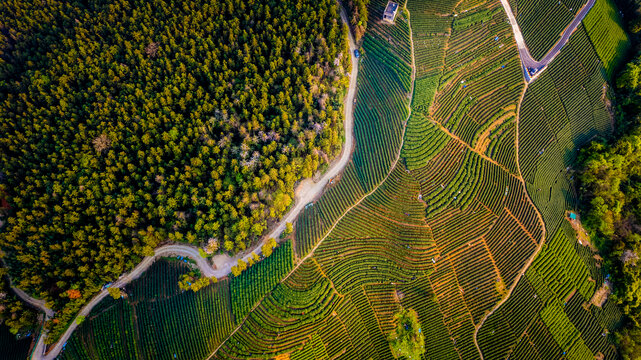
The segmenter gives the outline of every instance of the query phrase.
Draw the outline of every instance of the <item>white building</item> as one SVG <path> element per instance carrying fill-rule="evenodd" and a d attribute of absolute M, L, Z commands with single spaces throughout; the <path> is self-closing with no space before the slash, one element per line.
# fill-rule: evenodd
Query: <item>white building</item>
<path fill-rule="evenodd" d="M 383 20 L 388 22 L 393 23 L 398 10 L 398 3 L 392 2 L 393 1 L 388 1 L 387 5 L 383 14 Z"/>

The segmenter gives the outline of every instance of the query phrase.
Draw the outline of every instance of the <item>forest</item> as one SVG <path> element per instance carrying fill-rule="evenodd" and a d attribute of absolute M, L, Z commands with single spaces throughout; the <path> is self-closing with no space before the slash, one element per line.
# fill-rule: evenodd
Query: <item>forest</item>
<path fill-rule="evenodd" d="M 348 0 L 344 2 L 349 15 L 349 19 L 350 25 L 353 30 L 355 38 L 357 42 L 362 38 L 366 31 L 369 17 L 368 8 L 369 0 Z"/>
<path fill-rule="evenodd" d="M 618 301 L 627 317 L 628 326 L 619 334 L 623 351 L 629 355 L 628 359 L 637 359 L 641 354 L 641 294 L 641 270 L 638 266 L 641 249 L 641 126 L 635 124 L 631 133 L 611 143 L 594 142 L 582 151 L 584 167 L 580 175 L 581 189 L 586 208 L 583 219 L 583 223 L 589 231 L 592 239 L 596 242 L 606 261 L 606 267 L 614 283 L 614 298 Z"/>
<path fill-rule="evenodd" d="M 220 251 L 235 252 L 247 249 L 292 204 L 294 184 L 323 170 L 342 148 L 342 101 L 351 67 L 346 27 L 340 20 L 338 4 L 332 0 L 298 0 L 294 1 L 240 0 L 205 1 L 191 0 L 119 0 L 49 1 L 7 0 L 0 9 L 0 198 L 9 203 L 0 236 L 4 276 L 7 271 L 14 284 L 37 298 L 43 298 L 58 314 L 47 324 L 53 341 L 79 308 L 106 283 L 115 280 L 164 242 L 173 241 L 202 245 L 214 239 L 222 246 Z M 33 313 L 23 313 L 9 300 L 0 309 L 15 306 L 5 322 L 15 330 L 29 323 Z"/>
<path fill-rule="evenodd" d="M 619 304 L 625 317 L 624 326 L 615 334 L 624 360 L 641 358 L 641 271 L 639 259 L 641 252 L 641 80 L 641 56 L 639 50 L 639 34 L 641 30 L 641 3 L 632 1 L 619 4 L 629 13 L 635 15 L 628 18 L 628 29 L 633 40 L 636 44 L 634 57 L 621 70 L 616 80 L 616 101 L 612 109 L 615 115 L 615 132 L 610 138 L 597 139 L 581 150 L 579 158 L 580 168 L 578 180 L 582 206 L 582 222 L 603 256 L 606 270 L 611 277 L 613 292 L 610 296 Z"/>

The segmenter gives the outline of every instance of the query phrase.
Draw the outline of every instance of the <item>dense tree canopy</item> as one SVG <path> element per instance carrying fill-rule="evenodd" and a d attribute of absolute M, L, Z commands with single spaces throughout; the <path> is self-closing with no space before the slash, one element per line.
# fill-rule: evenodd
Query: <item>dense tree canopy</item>
<path fill-rule="evenodd" d="M 591 144 L 583 153 L 589 156 L 585 159 L 585 168 L 580 177 L 582 186 L 583 198 L 588 202 L 588 210 L 585 214 L 583 223 L 592 231 L 601 248 L 606 250 L 614 258 L 622 260 L 617 262 L 621 266 L 613 266 L 620 271 L 613 274 L 626 279 L 626 283 L 634 284 L 641 281 L 641 272 L 637 269 L 635 257 L 631 253 L 641 253 L 641 132 L 638 127 L 633 133 L 620 139 L 611 146 L 596 142 Z M 641 293 L 634 291 L 625 294 L 631 304 L 641 304 Z"/>
<path fill-rule="evenodd" d="M 8 270 L 7 268 L 0 266 L 0 326 L 4 324 L 9 327 L 12 334 L 17 335 L 23 335 L 34 329 L 37 322 L 37 312 L 24 303 L 14 294 L 10 288 L 9 283 L 6 277 Z"/>
<path fill-rule="evenodd" d="M 420 326 L 417 313 L 412 309 L 407 309 L 401 308 L 394 316 L 396 324 L 394 330 L 388 335 L 388 340 L 392 353 L 395 358 L 414 359 L 420 359 L 422 354 L 425 352 L 424 335 Z"/>
<path fill-rule="evenodd" d="M 583 223 L 604 257 L 606 270 L 610 274 L 614 289 L 612 298 L 619 303 L 626 317 L 626 324 L 617 334 L 623 358 L 627 360 L 641 358 L 641 260 L 639 256 L 641 249 L 641 87 L 639 81 L 641 58 L 638 56 L 625 66 L 616 81 L 617 87 L 616 106 L 617 126 L 614 137 L 593 142 L 581 152 L 580 160 L 581 170 L 579 175 L 580 191 L 583 207 Z M 636 18 L 631 18 L 628 25 L 634 30 L 637 23 Z"/>
<path fill-rule="evenodd" d="M 349 21 L 352 28 L 354 30 L 355 40 L 358 41 L 360 40 L 366 31 L 369 18 L 368 8 L 369 0 L 344 0 L 348 13 Z"/>
<path fill-rule="evenodd" d="M 292 201 L 294 184 L 303 177 L 310 177 L 340 151 L 342 124 L 341 99 L 348 80 L 344 75 L 350 69 L 345 27 L 340 21 L 337 3 L 332 0 L 269 1 L 265 0 L 125 0 L 43 1 L 6 0 L 0 8 L 0 194 L 13 206 L 0 235 L 0 245 L 13 278 L 22 289 L 48 300 L 57 313 L 53 335 L 67 324 L 72 314 L 107 281 L 114 280 L 164 240 L 205 243 L 214 237 L 226 251 L 241 251 L 264 232 L 269 221 L 285 213 Z"/>
<path fill-rule="evenodd" d="M 623 353 L 629 355 L 628 359 L 635 359 L 641 356 L 641 286 L 641 262 L 638 256 L 641 252 L 641 127 L 637 124 L 630 134 L 610 145 L 598 142 L 593 143 L 583 151 L 584 158 L 584 169 L 580 176 L 582 197 L 585 201 L 584 224 L 604 254 L 608 271 L 612 276 L 615 286 L 614 296 L 620 303 L 624 312 L 628 318 L 630 331 L 622 335 Z"/>

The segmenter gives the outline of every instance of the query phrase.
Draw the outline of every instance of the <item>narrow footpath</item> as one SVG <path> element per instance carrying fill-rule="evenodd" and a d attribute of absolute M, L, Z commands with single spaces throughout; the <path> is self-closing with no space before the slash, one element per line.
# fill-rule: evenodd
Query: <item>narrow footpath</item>
<path fill-rule="evenodd" d="M 546 240 L 546 229 L 544 220 L 541 213 L 532 200 L 529 194 L 520 168 L 519 151 L 519 140 L 520 110 L 528 87 L 527 84 L 534 80 L 545 70 L 547 66 L 556 56 L 568 41 L 570 37 L 595 3 L 595 0 L 590 0 L 582 7 L 568 27 L 563 32 L 561 37 L 557 42 L 540 61 L 534 60 L 530 54 L 524 40 L 518 24 L 509 4 L 509 0 L 501 0 L 502 7 L 503 6 L 513 30 L 524 72 L 526 84 L 518 104 L 516 120 L 515 152 L 518 175 L 522 183 L 528 201 L 534 208 L 539 222 L 542 227 L 542 238 L 538 246 L 527 262 L 518 274 L 513 284 L 510 288 L 505 296 L 488 312 L 484 316 L 476 327 L 473 336 L 473 340 L 482 360 L 483 360 L 483 354 L 477 339 L 478 332 L 486 320 L 509 299 L 513 291 L 522 277 L 540 252 Z"/>
<path fill-rule="evenodd" d="M 414 45 L 412 31 L 410 31 L 410 48 L 412 62 L 411 66 L 412 70 L 411 78 L 411 82 L 408 106 L 408 114 L 406 119 L 403 123 L 403 136 L 395 158 L 391 165 L 387 174 L 371 191 L 364 195 L 354 204 L 345 210 L 341 215 L 328 230 L 325 234 L 308 253 L 306 256 L 299 260 L 289 273 L 279 282 L 282 283 L 286 280 L 308 259 L 313 256 L 315 251 L 332 232 L 334 229 L 347 214 L 361 203 L 366 198 L 378 190 L 381 185 L 387 180 L 394 170 L 400 158 L 407 128 L 407 123 L 412 115 L 411 101 L 413 97 L 415 83 L 416 71 L 414 51 Z M 262 297 L 247 314 L 243 320 L 239 324 L 219 345 L 206 360 L 211 360 L 212 358 L 224 344 L 227 341 L 242 327 L 250 315 L 262 302 L 265 297 L 269 295 L 269 293 Z M 341 11 L 341 17 L 345 23 L 347 19 L 342 8 Z M 350 47 L 353 43 L 351 31 L 350 30 Z M 408 10 L 408 27 L 411 22 L 410 15 Z"/>

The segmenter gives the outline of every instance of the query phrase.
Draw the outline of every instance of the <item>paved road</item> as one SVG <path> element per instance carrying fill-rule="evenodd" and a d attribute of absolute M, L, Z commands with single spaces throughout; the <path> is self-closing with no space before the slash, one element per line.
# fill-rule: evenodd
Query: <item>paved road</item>
<path fill-rule="evenodd" d="M 194 260 L 204 276 L 209 277 L 214 276 L 214 271 L 205 258 L 203 258 L 199 255 L 198 248 L 192 246 L 175 244 L 177 245 L 166 245 L 157 249 L 154 256 L 146 257 L 129 273 L 124 274 L 111 286 L 121 288 L 141 276 L 159 257 L 182 256 L 191 258 Z M 45 336 L 40 337 L 32 356 L 32 359 L 55 359 L 62 349 L 64 345 L 78 326 L 74 321 L 49 352 L 46 356 L 43 354 L 45 349 L 44 342 Z M 101 291 L 88 302 L 77 315 L 81 316 L 88 316 L 92 309 L 106 297 L 109 295 L 107 289 Z M 47 317 L 53 316 L 53 312 L 44 306 L 44 301 L 42 301 L 42 306 L 34 305 L 47 312 Z M 26 297 L 21 296 L 26 302 L 29 297 L 23 292 Z M 14 291 L 19 290 L 14 287 Z"/>
<path fill-rule="evenodd" d="M 544 71 L 547 66 L 556 56 L 567 42 L 572 34 L 576 29 L 595 3 L 595 0 L 589 0 L 579 11 L 573 20 L 563 32 L 561 37 L 549 51 L 545 55 L 541 60 L 537 61 L 531 56 L 523 38 L 520 28 L 512 11 L 508 0 L 501 0 L 501 3 L 507 15 L 514 34 L 523 68 L 525 77 L 527 82 L 534 80 L 538 75 Z"/>
<path fill-rule="evenodd" d="M 395 158 L 390 167 L 388 174 L 368 193 L 364 195 L 354 204 L 344 211 L 325 234 L 308 253 L 304 258 L 300 259 L 294 267 L 284 278 L 280 280 L 281 283 L 291 276 L 307 259 L 311 257 L 324 240 L 329 236 L 337 225 L 352 209 L 356 207 L 366 198 L 375 192 L 389 177 L 392 173 L 400 158 L 403 143 L 401 142 Z M 411 47 L 410 51 L 412 59 L 411 89 L 408 97 L 410 100 L 407 105 L 408 107 L 408 114 L 403 126 L 403 132 L 406 132 L 406 125 L 410 118 L 412 113 L 411 102 L 413 96 L 416 73 L 414 50 L 414 45 L 412 31 L 410 31 L 410 43 Z M 218 351 L 243 325 L 254 309 L 262 303 L 260 299 L 247 314 L 243 320 L 239 324 L 218 346 L 205 360 L 210 360 Z M 344 13 L 344 11 L 341 7 L 341 17 L 345 23 L 347 19 Z M 350 32 L 350 47 L 354 43 Z M 401 141 L 405 139 L 404 133 Z M 353 48 L 350 50 L 353 55 Z M 410 21 L 408 17 L 408 26 Z"/>
<path fill-rule="evenodd" d="M 522 34 L 511 9 L 508 0 L 500 0 L 507 14 L 514 33 L 523 67 L 526 80 L 528 83 L 540 75 L 560 51 L 594 4 L 596 0 L 589 0 L 580 10 L 572 22 L 563 32 L 561 38 L 557 42 L 540 61 L 534 60 L 525 44 Z M 473 336 L 474 343 L 479 353 L 482 360 L 484 358 L 477 339 L 478 332 L 488 318 L 508 300 L 522 277 L 540 252 L 546 240 L 546 229 L 544 220 L 541 213 L 532 200 L 528 192 L 521 172 L 519 156 L 519 126 L 520 110 L 527 88 L 527 83 L 518 104 L 516 120 L 516 131 L 515 148 L 517 168 L 519 175 L 527 200 L 535 210 L 539 222 L 542 228 L 542 238 L 535 251 L 517 275 L 517 277 L 505 296 L 488 312 L 484 316 L 475 329 Z"/>
<path fill-rule="evenodd" d="M 352 71 L 350 75 L 350 83 L 344 104 L 345 116 L 344 124 L 345 142 L 341 153 L 339 157 L 335 159 L 319 181 L 315 182 L 311 179 L 306 179 L 301 182 L 296 189 L 295 194 L 295 204 L 274 229 L 266 236 L 264 240 L 271 238 L 279 239 L 280 234 L 284 231 L 287 223 L 293 223 L 304 207 L 320 195 L 329 181 L 341 173 L 351 158 L 351 155 L 354 144 L 353 127 L 354 123 L 353 114 L 354 96 L 355 98 L 358 70 L 358 60 L 354 55 L 354 51 L 357 47 L 351 32 L 349 32 L 349 43 L 352 66 Z M 237 260 L 241 258 L 246 261 L 251 257 L 251 251 L 246 254 L 239 254 L 233 257 L 226 254 L 214 256 L 213 261 L 216 268 L 214 272 L 215 276 L 220 277 L 227 275 L 231 272 L 231 267 L 237 264 Z M 347 24 L 348 20 L 344 12 L 341 10 L 341 17 L 343 22 Z M 257 254 L 261 253 L 261 246 L 255 246 L 254 250 Z"/>
<path fill-rule="evenodd" d="M 323 191 L 327 183 L 341 172 L 350 160 L 354 144 L 353 127 L 353 107 L 356 90 L 358 70 L 358 59 L 353 55 L 357 47 L 350 31 L 349 36 L 350 56 L 352 63 L 352 69 L 349 86 L 344 104 L 345 114 L 344 125 L 345 141 L 340 156 L 334 160 L 318 182 L 307 179 L 301 182 L 297 187 L 295 193 L 295 204 L 272 231 L 258 244 L 254 247 L 253 251 L 260 255 L 262 243 L 272 237 L 278 239 L 288 222 L 293 222 L 308 203 L 318 197 Z M 146 257 L 130 272 L 120 277 L 112 286 L 120 288 L 137 278 L 149 268 L 158 257 L 177 256 L 189 257 L 195 261 L 203 276 L 220 278 L 228 275 L 238 259 L 243 258 L 246 262 L 251 256 L 251 251 L 231 257 L 227 255 L 219 255 L 212 257 L 216 270 L 209 264 L 208 260 L 200 256 L 198 248 L 184 244 L 173 244 L 156 248 L 154 256 Z M 78 326 L 74 321 L 48 353 L 44 355 L 45 347 L 44 341 L 46 334 L 40 337 L 33 352 L 31 359 L 36 360 L 52 360 L 56 358 L 64 345 Z M 18 288 L 13 289 L 23 300 L 44 311 L 48 317 L 53 316 L 53 311 L 45 306 L 44 301 L 33 299 Z M 108 290 L 102 290 L 84 306 L 78 314 L 80 316 L 88 316 L 92 309 L 96 305 L 108 295 Z M 347 17 L 341 12 L 342 21 L 347 23 Z"/>
<path fill-rule="evenodd" d="M 51 317 L 54 315 L 54 311 L 46 306 L 45 300 L 40 299 L 36 299 L 30 296 L 22 290 L 16 287 L 12 286 L 12 289 L 18 297 L 19 297 L 24 301 L 34 307 L 41 310 L 45 313 L 47 317 Z"/>

